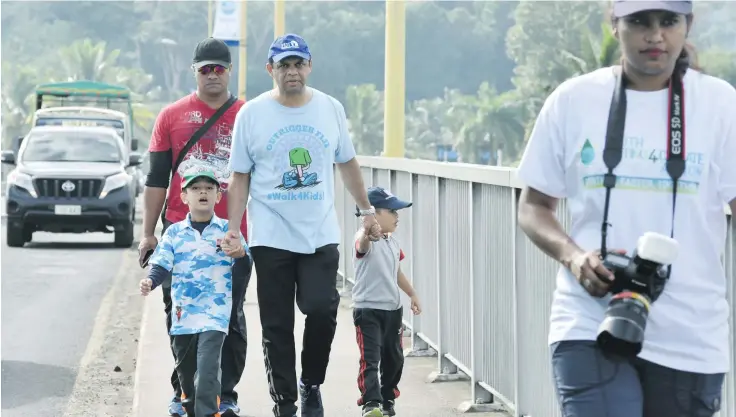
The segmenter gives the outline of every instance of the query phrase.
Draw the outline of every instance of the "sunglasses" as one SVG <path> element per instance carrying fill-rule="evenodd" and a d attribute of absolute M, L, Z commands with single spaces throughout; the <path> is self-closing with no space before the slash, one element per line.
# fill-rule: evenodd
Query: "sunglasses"
<path fill-rule="evenodd" d="M 213 72 L 217 75 L 221 75 L 224 74 L 227 70 L 227 68 L 221 65 L 217 65 L 211 64 L 213 65 L 206 65 L 201 67 L 197 70 L 200 74 L 205 75 L 207 75 Z"/>

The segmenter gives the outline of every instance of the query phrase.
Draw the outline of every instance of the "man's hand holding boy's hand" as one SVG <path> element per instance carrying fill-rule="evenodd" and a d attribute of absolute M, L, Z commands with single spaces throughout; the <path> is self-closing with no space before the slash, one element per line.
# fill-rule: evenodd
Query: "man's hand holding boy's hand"
<path fill-rule="evenodd" d="M 152 289 L 153 283 L 151 279 L 145 278 L 140 281 L 140 289 L 141 295 L 145 296 L 149 295 Z"/>
<path fill-rule="evenodd" d="M 378 241 L 382 236 L 381 226 L 374 215 L 370 215 L 362 217 L 362 221 L 364 229 L 364 234 L 372 241 Z"/>
<path fill-rule="evenodd" d="M 240 248 L 234 249 L 226 249 L 223 247 L 224 252 L 229 256 L 235 258 L 241 258 L 246 256 L 246 252 L 243 246 L 238 247 Z"/>
<path fill-rule="evenodd" d="M 241 258 L 246 256 L 246 252 L 240 240 L 238 235 L 237 240 L 232 237 L 234 236 L 229 236 L 229 238 L 227 237 L 219 244 L 225 254 L 231 257 L 236 258 Z M 233 243 L 238 242 L 235 244 Z"/>
<path fill-rule="evenodd" d="M 415 296 L 410 297 L 411 305 L 412 314 L 417 315 L 421 314 L 421 306 L 417 295 L 413 295 Z"/>
<path fill-rule="evenodd" d="M 225 253 L 229 256 L 233 256 L 233 253 L 239 253 L 240 249 L 244 249 L 241 240 L 241 236 L 239 231 L 230 230 L 226 232 L 226 233 L 224 238 L 221 243 L 221 247 Z"/>

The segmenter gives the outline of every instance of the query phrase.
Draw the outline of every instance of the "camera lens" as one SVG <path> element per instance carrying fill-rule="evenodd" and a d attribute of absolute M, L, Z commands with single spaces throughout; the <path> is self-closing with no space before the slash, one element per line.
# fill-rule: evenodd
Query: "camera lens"
<path fill-rule="evenodd" d="M 600 326 L 597 341 L 600 348 L 607 352 L 629 357 L 637 356 L 641 352 L 645 329 L 650 307 L 650 301 L 646 296 L 638 293 L 625 291 L 615 295 L 610 302 L 603 321 Z"/>

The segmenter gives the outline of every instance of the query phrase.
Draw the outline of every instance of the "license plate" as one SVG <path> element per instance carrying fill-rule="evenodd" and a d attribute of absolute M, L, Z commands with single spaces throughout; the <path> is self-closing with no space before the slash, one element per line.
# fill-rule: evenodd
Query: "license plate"
<path fill-rule="evenodd" d="M 81 215 L 82 207 L 78 205 L 55 205 L 55 214 L 60 215 Z"/>

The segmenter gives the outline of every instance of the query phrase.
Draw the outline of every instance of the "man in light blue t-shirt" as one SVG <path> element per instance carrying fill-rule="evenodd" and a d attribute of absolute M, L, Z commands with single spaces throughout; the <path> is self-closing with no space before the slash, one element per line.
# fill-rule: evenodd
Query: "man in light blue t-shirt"
<path fill-rule="evenodd" d="M 247 102 L 236 116 L 229 167 L 233 174 L 229 187 L 229 231 L 226 239 L 234 249 L 238 250 L 240 223 L 248 196 L 249 243 L 258 279 L 257 287 L 264 349 L 270 393 L 275 403 L 274 416 L 296 417 L 297 386 L 294 338 L 294 297 L 306 317 L 299 386 L 302 417 L 324 417 L 319 387 L 324 381 L 332 342 L 334 338 L 339 297 L 336 287 L 336 278 L 339 260 L 338 244 L 341 236 L 334 205 L 334 163 L 338 166 L 345 185 L 360 209 L 366 231 L 376 240 L 381 236 L 374 209 L 369 203 L 354 148 L 349 136 L 344 108 L 336 99 L 305 84 L 312 67 L 311 54 L 305 40 L 295 34 L 288 34 L 275 40 L 270 48 L 266 67 L 278 87 Z"/>

